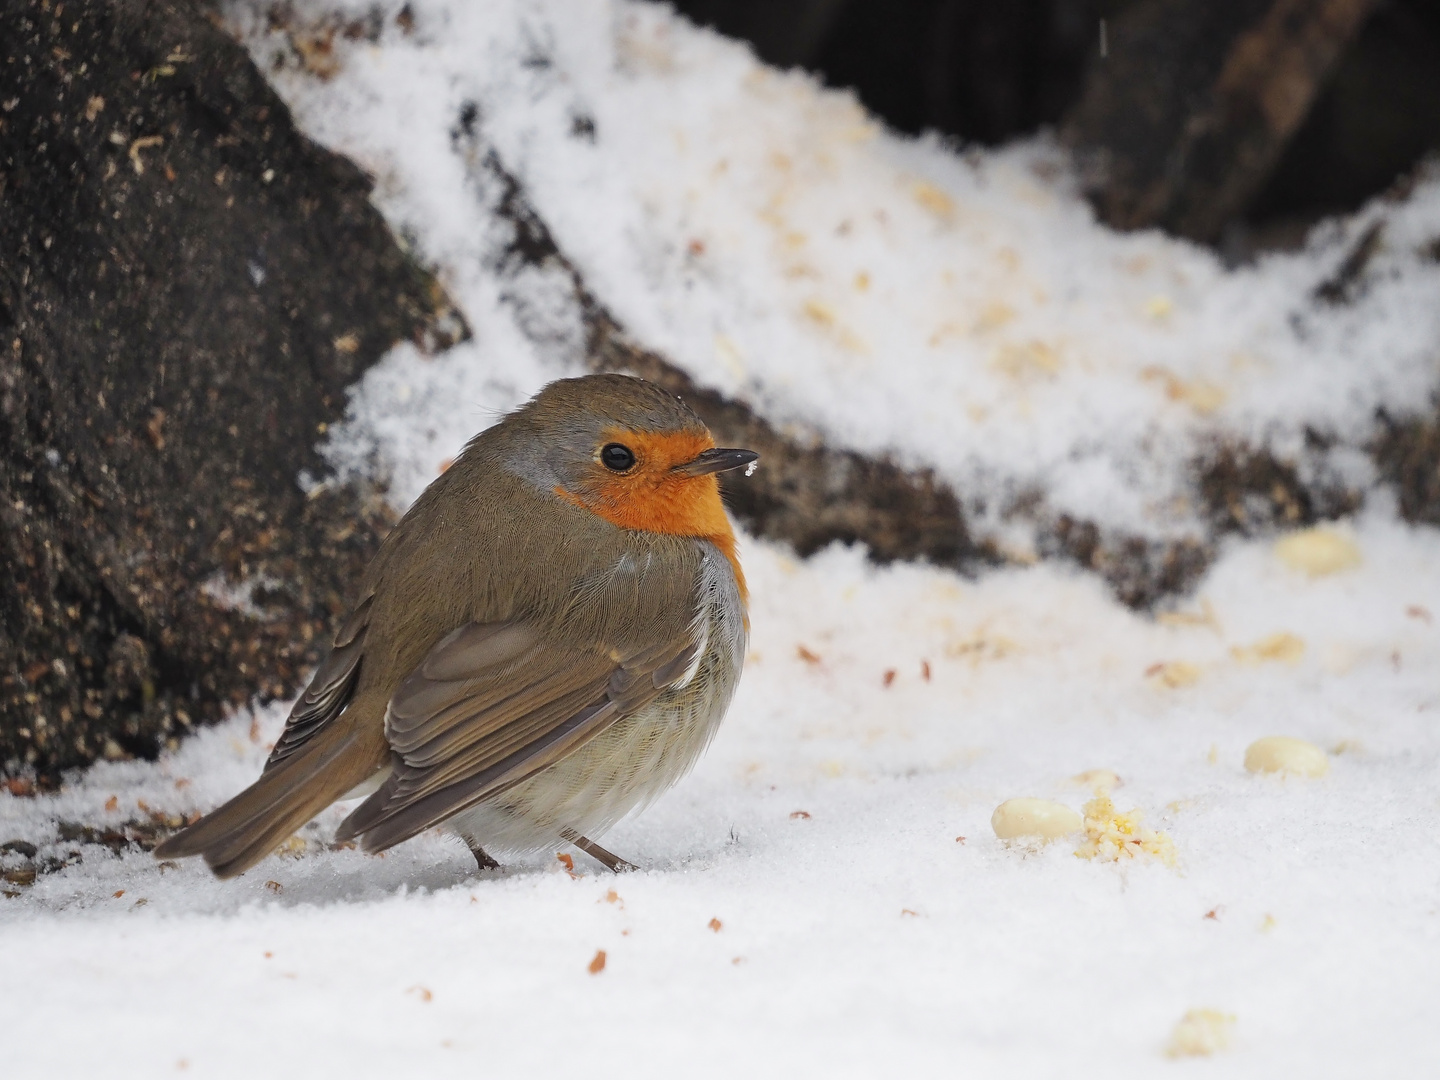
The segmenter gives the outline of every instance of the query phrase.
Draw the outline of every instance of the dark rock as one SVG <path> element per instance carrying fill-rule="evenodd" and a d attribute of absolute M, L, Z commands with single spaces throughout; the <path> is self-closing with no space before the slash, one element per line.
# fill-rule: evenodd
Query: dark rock
<path fill-rule="evenodd" d="M 1186 0 L 1145 0 L 1130 7 L 1110 24 L 1107 57 L 1092 59 L 1084 94 L 1065 120 L 1064 137 L 1077 151 L 1093 203 L 1104 221 L 1122 230 L 1158 226 L 1195 240 L 1215 241 L 1226 224 L 1240 216 L 1268 179 L 1326 80 L 1379 0 L 1234 0 L 1225 4 Z"/>
<path fill-rule="evenodd" d="M 1382 414 L 1382 432 L 1372 449 L 1382 476 L 1397 488 L 1400 511 L 1406 520 L 1419 524 L 1440 525 L 1440 401 L 1436 401 L 1433 411 L 1427 416 L 1398 420 Z"/>
<path fill-rule="evenodd" d="M 342 415 L 346 388 L 397 339 L 437 347 L 466 332 L 433 279 L 405 256 L 367 199 L 370 182 L 354 165 L 306 140 L 245 53 L 196 6 L 176 0 L 69 0 L 65 5 L 0 0 L 0 557 L 8 577 L 0 601 L 0 767 L 52 783 L 60 770 L 106 756 L 150 755 L 194 725 L 218 718 L 227 706 L 290 693 L 311 664 L 387 524 L 380 501 L 325 487 L 308 499 L 296 477 L 325 473 L 314 443 Z"/>

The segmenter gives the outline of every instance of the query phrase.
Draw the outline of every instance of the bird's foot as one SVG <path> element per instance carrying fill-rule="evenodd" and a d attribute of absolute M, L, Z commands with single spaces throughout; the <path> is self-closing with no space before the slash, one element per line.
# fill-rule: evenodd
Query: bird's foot
<path fill-rule="evenodd" d="M 480 846 L 472 843 L 468 845 L 470 852 L 475 859 L 479 872 L 500 869 L 500 864 L 495 860 Z"/>
<path fill-rule="evenodd" d="M 616 874 L 638 870 L 636 866 L 617 856 L 585 837 L 569 829 L 562 829 L 560 833 L 561 837 L 595 859 Z"/>

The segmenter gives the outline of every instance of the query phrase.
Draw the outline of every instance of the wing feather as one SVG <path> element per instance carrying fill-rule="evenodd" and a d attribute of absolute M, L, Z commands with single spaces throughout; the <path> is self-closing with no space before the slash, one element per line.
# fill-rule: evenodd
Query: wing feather
<path fill-rule="evenodd" d="M 341 824 L 340 839 L 361 836 L 365 850 L 383 850 L 525 780 L 557 762 L 622 717 L 642 708 L 690 670 L 700 647 L 689 630 L 678 637 L 627 649 L 580 648 L 559 644 L 525 623 L 470 623 L 445 636 L 396 690 L 386 715 L 386 736 L 398 758 L 387 781 Z"/>
<path fill-rule="evenodd" d="M 265 765 L 266 772 L 294 753 L 341 714 L 352 697 L 359 676 L 373 598 L 372 594 L 362 599 L 337 632 L 331 652 L 316 670 L 310 682 L 297 700 L 282 732 Z"/>

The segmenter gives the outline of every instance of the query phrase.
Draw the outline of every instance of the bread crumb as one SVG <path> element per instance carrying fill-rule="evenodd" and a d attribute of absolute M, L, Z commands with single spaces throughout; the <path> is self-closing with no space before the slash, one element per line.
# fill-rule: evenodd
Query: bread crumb
<path fill-rule="evenodd" d="M 1173 868 L 1176 864 L 1176 849 L 1169 835 L 1141 825 L 1143 812 L 1137 809 L 1124 813 L 1118 812 L 1108 796 L 1101 794 L 1083 806 L 1086 839 L 1074 853 L 1079 857 L 1106 862 L 1118 861 L 1148 855 Z"/>

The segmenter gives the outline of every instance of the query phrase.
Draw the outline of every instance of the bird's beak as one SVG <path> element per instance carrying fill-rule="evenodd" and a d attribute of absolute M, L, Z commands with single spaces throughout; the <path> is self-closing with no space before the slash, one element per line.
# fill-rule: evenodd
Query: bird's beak
<path fill-rule="evenodd" d="M 750 465 L 758 460 L 759 455 L 755 452 L 745 449 L 721 448 L 713 448 L 705 451 L 690 462 L 674 466 L 671 471 L 686 477 L 695 477 L 728 471 Z"/>

